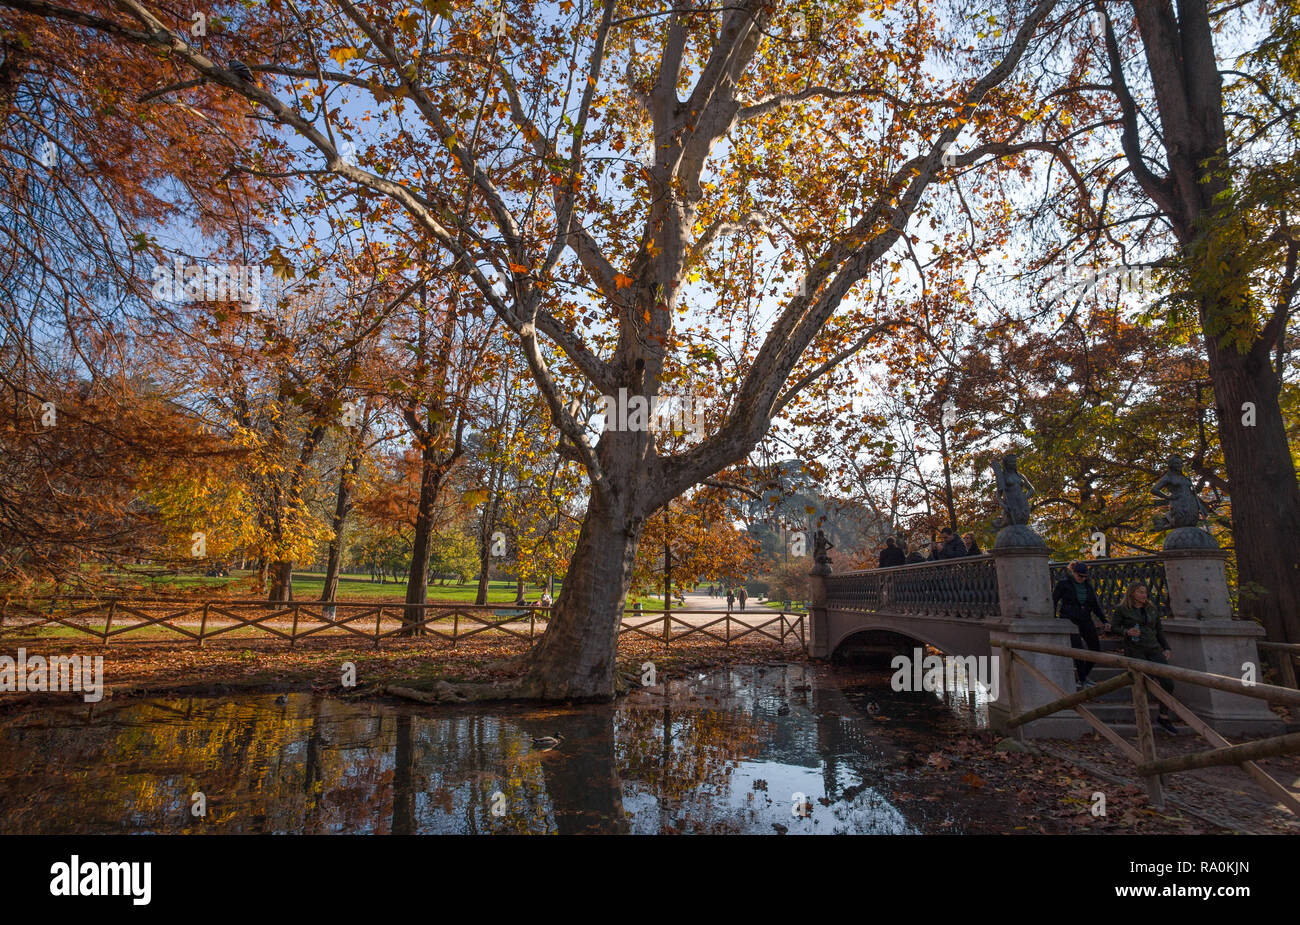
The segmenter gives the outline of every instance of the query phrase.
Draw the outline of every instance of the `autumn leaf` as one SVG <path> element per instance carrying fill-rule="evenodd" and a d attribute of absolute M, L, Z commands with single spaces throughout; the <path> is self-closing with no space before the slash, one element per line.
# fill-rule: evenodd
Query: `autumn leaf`
<path fill-rule="evenodd" d="M 348 47 L 340 46 L 330 50 L 329 55 L 339 66 L 343 66 L 347 61 L 357 57 L 359 53 L 355 47 Z"/>
<path fill-rule="evenodd" d="M 622 289 L 630 287 L 635 282 L 632 278 L 620 273 L 615 276 L 616 289 Z"/>

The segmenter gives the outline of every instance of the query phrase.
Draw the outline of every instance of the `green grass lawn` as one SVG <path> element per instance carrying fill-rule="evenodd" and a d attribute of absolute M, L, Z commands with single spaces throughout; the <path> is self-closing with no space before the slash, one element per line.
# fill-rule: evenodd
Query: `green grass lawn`
<path fill-rule="evenodd" d="M 346 574 L 340 576 L 336 596 L 338 600 L 364 600 L 401 601 L 405 599 L 406 581 L 380 583 L 371 582 L 368 575 Z M 463 603 L 474 603 L 477 591 L 477 582 L 439 584 L 436 580 L 428 586 L 429 601 L 453 601 Z M 323 587 L 324 577 L 321 573 L 295 572 L 293 589 L 295 600 L 306 601 L 319 599 Z M 516 598 L 516 583 L 512 580 L 498 580 L 489 582 L 487 598 L 488 603 L 512 604 Z M 544 589 L 525 587 L 524 594 L 529 602 L 539 599 Z"/>
<path fill-rule="evenodd" d="M 135 590 L 144 595 L 202 597 L 205 591 L 221 592 L 222 596 L 251 600 L 263 598 L 262 593 L 252 587 L 253 571 L 232 570 L 229 577 L 210 577 L 196 574 L 158 575 L 116 571 L 103 571 L 100 578 L 121 589 L 119 596 L 129 598 Z M 342 574 L 339 581 L 335 599 L 347 601 L 403 601 L 406 593 L 406 581 L 371 582 L 368 574 Z M 473 603 L 477 593 L 477 581 L 441 584 L 435 581 L 429 585 L 428 600 Z M 324 585 L 324 573 L 295 571 L 293 583 L 293 597 L 300 602 L 318 601 Z M 496 579 L 489 582 L 487 602 L 511 604 L 516 600 L 516 582 L 511 579 Z M 527 600 L 536 601 L 544 591 L 540 588 L 525 586 L 524 594 Z M 52 592 L 50 588 L 35 596 L 47 596 Z M 561 582 L 556 581 L 557 592 Z"/>

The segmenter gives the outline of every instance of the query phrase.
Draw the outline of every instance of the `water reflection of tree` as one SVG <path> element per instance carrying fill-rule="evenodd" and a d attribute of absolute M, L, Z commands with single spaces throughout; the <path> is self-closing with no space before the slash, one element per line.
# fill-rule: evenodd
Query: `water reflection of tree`
<path fill-rule="evenodd" d="M 268 694 L 229 702 L 208 699 L 136 702 L 91 714 L 51 711 L 0 727 L 0 797 L 8 831 L 67 833 L 88 831 L 367 832 L 626 832 L 622 780 L 633 779 L 656 795 L 666 812 L 704 782 L 724 778 L 729 760 L 753 751 L 757 729 L 717 711 L 672 712 L 599 705 L 547 716 L 448 715 L 420 707 L 347 703 L 323 696 L 297 697 L 281 706 Z M 559 731 L 566 737 L 564 747 L 544 754 L 532 747 L 531 738 Z M 205 793 L 209 815 L 200 820 L 189 813 L 194 791 Z M 504 806 L 505 816 L 492 815 L 494 806 Z"/>
<path fill-rule="evenodd" d="M 661 826 L 668 824 L 681 812 L 690 812 L 683 804 L 693 804 L 703 785 L 727 780 L 741 760 L 754 755 L 758 749 L 761 729 L 757 724 L 739 719 L 736 714 L 712 709 L 675 709 L 668 705 L 657 708 L 629 704 L 619 715 L 613 734 L 619 777 L 634 781 L 654 796 L 659 806 Z"/>

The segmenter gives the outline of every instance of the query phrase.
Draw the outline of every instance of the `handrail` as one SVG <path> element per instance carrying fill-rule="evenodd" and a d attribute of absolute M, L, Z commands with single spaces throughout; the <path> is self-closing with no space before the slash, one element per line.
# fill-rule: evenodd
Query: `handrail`
<path fill-rule="evenodd" d="M 1145 674 L 1212 688 L 1226 692 L 1277 703 L 1300 705 L 1300 691 L 1261 682 L 1247 684 L 1242 679 L 1103 652 L 1037 643 L 1003 640 L 991 641 L 992 646 L 1005 649 L 1029 651 L 1077 660 L 1090 661 L 1101 665 L 1139 671 Z"/>
<path fill-rule="evenodd" d="M 963 562 L 992 556 L 991 552 L 984 550 L 977 554 L 911 563 L 900 565 L 859 569 L 833 573 L 833 577 L 860 575 L 876 572 L 915 568 L 919 566 L 938 566 Z M 1079 560 L 1091 566 L 1102 564 L 1133 564 L 1146 563 L 1155 560 L 1163 561 L 1163 556 L 1157 553 L 1148 555 Z M 1073 560 L 1049 560 L 1049 568 L 1063 568 Z"/>
<path fill-rule="evenodd" d="M 879 567 L 838 572 L 834 572 L 830 577 L 847 577 L 882 572 L 889 572 L 894 573 L 898 571 L 930 566 L 937 567 L 949 564 L 954 564 L 979 560 L 983 558 L 991 558 L 991 554 L 987 552 L 982 552 L 976 555 L 970 555 L 917 562 L 894 566 Z"/>
<path fill-rule="evenodd" d="M 411 604 L 398 599 L 367 600 L 363 599 L 337 600 L 295 599 L 284 601 L 257 598 L 193 597 L 174 596 L 164 597 L 146 597 L 118 596 L 98 598 L 86 596 L 63 596 L 51 595 L 0 602 L 2 606 L 27 606 L 33 604 L 59 603 L 84 604 L 92 603 L 98 606 L 113 604 L 172 604 L 201 605 L 207 603 L 219 603 L 224 605 L 289 607 L 294 606 L 377 606 L 411 608 L 446 607 L 450 606 L 485 609 L 507 607 L 539 609 L 549 609 L 549 605 L 531 604 L 518 605 L 512 602 L 501 602 L 480 604 L 457 601 L 452 599 L 427 601 L 422 604 Z"/>
<path fill-rule="evenodd" d="M 991 643 L 1006 652 L 1006 682 L 1009 698 L 1008 728 L 1018 730 L 1029 722 L 1071 708 L 1133 762 L 1137 774 L 1143 778 L 1152 803 L 1159 807 L 1164 805 L 1164 774 L 1230 764 L 1235 765 L 1259 784 L 1263 790 L 1300 816 L 1300 796 L 1266 773 L 1253 759 L 1300 753 L 1300 733 L 1276 735 L 1235 746 L 1180 701 L 1149 678 L 1165 678 L 1276 703 L 1300 704 L 1300 691 L 1259 683 L 1248 684 L 1240 679 L 1108 653 L 1037 643 L 1000 640 Z M 1124 669 L 1121 675 L 1069 695 L 1034 664 L 1017 656 L 1021 652 L 1033 652 Z M 1158 759 L 1149 711 L 1150 697 L 1154 697 L 1164 709 L 1172 710 L 1213 747 L 1209 751 Z M 1130 684 L 1138 745 L 1137 749 L 1083 706 L 1089 702 Z M 1018 711 L 1015 672 L 1023 669 L 1059 697 L 1022 713 Z"/>
<path fill-rule="evenodd" d="M 979 555 L 888 568 L 833 574 L 824 579 L 828 608 L 870 611 L 890 611 L 975 619 L 995 617 L 1000 613 L 998 578 L 993 556 Z"/>
<path fill-rule="evenodd" d="M 1257 646 L 1261 648 L 1273 649 L 1292 653 L 1296 654 L 1300 654 L 1300 644 L 1271 642 L 1267 641 L 1258 641 Z"/>

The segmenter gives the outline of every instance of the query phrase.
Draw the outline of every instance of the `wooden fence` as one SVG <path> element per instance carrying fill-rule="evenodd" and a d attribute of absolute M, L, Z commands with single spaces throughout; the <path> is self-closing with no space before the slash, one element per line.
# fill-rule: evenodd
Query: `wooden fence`
<path fill-rule="evenodd" d="M 1300 708 L 1300 691 L 1262 683 L 1247 685 L 1241 679 L 1107 653 L 1042 644 L 1005 641 L 993 643 L 1007 654 L 1006 678 L 1011 716 L 1007 723 L 1011 730 L 1062 710 L 1072 709 L 1136 765 L 1136 771 L 1144 780 L 1153 804 L 1162 808 L 1164 801 L 1162 774 L 1230 764 L 1238 766 L 1273 797 L 1300 816 L 1300 797 L 1259 768 L 1254 759 L 1300 753 L 1300 733 L 1278 735 L 1235 746 L 1151 678 L 1163 678 Z M 1019 651 L 1043 653 L 1122 669 L 1124 673 L 1069 695 L 1032 664 L 1015 654 Z M 1150 695 L 1156 698 L 1213 746 L 1210 750 L 1161 759 L 1157 756 L 1150 714 Z M 1138 741 L 1137 749 L 1085 707 L 1084 703 L 1130 685 Z M 1023 670 L 1058 695 L 1059 699 L 1021 713 L 1017 707 L 1015 673 Z"/>
<path fill-rule="evenodd" d="M 744 613 L 681 609 L 668 610 L 644 610 L 634 614 L 625 615 L 619 637 L 633 633 L 668 644 L 695 634 L 702 634 L 730 646 L 734 642 L 752 634 L 764 637 L 785 645 L 788 638 L 797 636 L 801 649 L 807 654 L 806 613 L 787 611 L 753 611 L 755 615 L 772 614 L 768 619 L 756 624 L 747 621 Z M 714 616 L 715 619 L 702 623 L 694 623 L 684 619 L 681 615 Z M 662 628 L 657 632 L 650 632 L 648 628 L 657 624 Z M 775 634 L 767 629 L 774 624 L 778 627 Z M 677 631 L 673 630 L 674 625 L 683 628 Z M 720 626 L 722 630 L 721 634 L 715 629 Z M 629 620 L 641 622 L 629 624 Z"/>
<path fill-rule="evenodd" d="M 260 600 L 117 600 L 89 601 L 51 600 L 0 603 L 0 637 L 29 635 L 46 626 L 62 627 L 99 641 L 101 645 L 131 633 L 162 630 L 202 647 L 207 641 L 241 631 L 287 641 L 291 647 L 311 636 L 363 639 L 378 648 L 384 639 L 406 636 L 434 636 L 454 643 L 490 631 L 533 642 L 550 617 L 549 606 L 480 605 L 438 601 L 424 604 L 343 602 L 275 602 Z M 806 614 L 786 611 L 755 612 L 753 621 L 735 613 L 679 609 L 668 611 L 642 611 L 625 615 L 620 637 L 635 633 L 666 644 L 699 634 L 729 645 L 748 636 L 761 636 L 784 645 L 792 637 L 807 652 Z"/>
<path fill-rule="evenodd" d="M 1281 643 L 1260 641 L 1256 644 L 1259 649 L 1277 651 L 1282 653 L 1278 661 L 1281 682 L 1285 686 L 1293 688 L 1300 687 L 1297 681 L 1296 661 L 1300 661 L 1300 644 Z"/>

